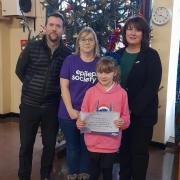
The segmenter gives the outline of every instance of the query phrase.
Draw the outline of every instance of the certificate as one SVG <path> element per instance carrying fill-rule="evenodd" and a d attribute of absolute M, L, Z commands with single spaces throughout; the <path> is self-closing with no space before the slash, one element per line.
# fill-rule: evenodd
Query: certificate
<path fill-rule="evenodd" d="M 118 112 L 94 112 L 90 113 L 86 112 L 80 112 L 80 118 L 86 122 L 86 124 L 85 128 L 82 128 L 81 131 L 82 133 L 89 132 L 104 133 L 106 134 L 117 135 L 119 131 L 119 128 L 116 127 L 114 123 L 114 119 L 115 120 L 119 119 L 120 115 Z"/>

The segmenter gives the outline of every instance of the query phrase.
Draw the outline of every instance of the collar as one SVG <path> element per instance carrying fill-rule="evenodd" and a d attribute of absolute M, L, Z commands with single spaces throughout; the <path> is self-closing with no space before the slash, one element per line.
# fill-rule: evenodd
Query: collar
<path fill-rule="evenodd" d="M 49 46 L 48 45 L 46 36 L 44 35 L 42 39 L 43 44 L 46 49 L 51 50 Z M 55 49 L 57 50 L 58 49 L 62 49 L 64 47 L 62 39 L 60 39 L 59 44 L 59 46 Z"/>

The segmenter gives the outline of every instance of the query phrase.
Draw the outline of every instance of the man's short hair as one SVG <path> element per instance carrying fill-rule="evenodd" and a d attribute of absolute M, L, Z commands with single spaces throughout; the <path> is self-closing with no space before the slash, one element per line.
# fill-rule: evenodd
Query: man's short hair
<path fill-rule="evenodd" d="M 47 16 L 46 22 L 46 26 L 47 24 L 48 18 L 51 17 L 56 17 L 61 19 L 63 23 L 63 26 L 65 26 L 65 20 L 63 14 L 62 14 L 59 12 L 55 12 L 50 14 Z"/>

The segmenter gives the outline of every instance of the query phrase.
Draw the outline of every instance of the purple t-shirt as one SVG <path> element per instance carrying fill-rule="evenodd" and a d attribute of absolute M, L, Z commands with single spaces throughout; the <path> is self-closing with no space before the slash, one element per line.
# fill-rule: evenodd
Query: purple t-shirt
<path fill-rule="evenodd" d="M 61 69 L 60 76 L 61 78 L 68 79 L 69 81 L 69 87 L 71 98 L 72 104 L 74 109 L 79 110 L 81 109 L 81 106 L 86 90 L 93 86 L 96 82 L 96 75 L 95 71 L 96 67 L 96 64 L 99 58 L 97 57 L 91 62 L 85 62 L 81 59 L 79 55 L 69 55 L 65 60 Z M 61 97 L 58 115 L 59 118 L 70 118 L 68 114 L 62 98 Z"/>

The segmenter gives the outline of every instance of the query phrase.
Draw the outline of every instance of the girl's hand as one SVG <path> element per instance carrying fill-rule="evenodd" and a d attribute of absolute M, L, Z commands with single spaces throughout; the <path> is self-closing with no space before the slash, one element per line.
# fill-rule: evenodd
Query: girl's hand
<path fill-rule="evenodd" d="M 84 127 L 85 127 L 86 124 L 84 120 L 81 120 L 79 117 L 76 122 L 76 125 L 78 129 L 80 129 Z"/>
<path fill-rule="evenodd" d="M 122 118 L 118 118 L 120 119 L 114 121 L 114 125 L 115 124 L 117 128 L 122 128 L 124 126 L 125 122 Z"/>
<path fill-rule="evenodd" d="M 75 110 L 76 109 L 72 109 L 68 111 L 69 115 L 71 119 L 77 119 L 79 116 L 79 111 Z"/>

